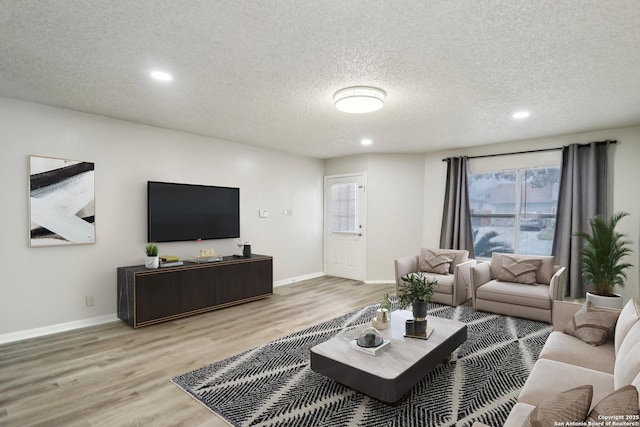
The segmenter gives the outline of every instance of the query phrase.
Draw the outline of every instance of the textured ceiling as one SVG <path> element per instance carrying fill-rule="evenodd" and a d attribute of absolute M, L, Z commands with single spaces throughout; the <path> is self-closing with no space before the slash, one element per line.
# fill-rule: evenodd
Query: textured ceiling
<path fill-rule="evenodd" d="M 423 152 L 640 124 L 640 0 L 573 0 L 557 1 L 503 0 L 463 1 L 441 0 L 229 0 L 0 0 L 0 96 L 25 100 L 320 158 L 368 152 Z M 384 109 L 365 115 L 350 115 L 336 111 L 331 96 L 339 89 L 356 85 L 372 85 L 388 92 Z M 151 69 L 165 69 L 175 76 L 174 82 L 162 84 L 147 78 Z M 523 109 L 531 111 L 531 117 L 523 121 L 512 120 L 511 113 Z M 370 147 L 361 147 L 359 141 L 366 136 L 374 141 Z"/>

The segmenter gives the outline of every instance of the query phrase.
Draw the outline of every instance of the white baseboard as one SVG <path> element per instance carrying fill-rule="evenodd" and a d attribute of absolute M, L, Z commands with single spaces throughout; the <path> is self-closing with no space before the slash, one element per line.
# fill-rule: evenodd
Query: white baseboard
<path fill-rule="evenodd" d="M 369 284 L 391 284 L 395 283 L 395 279 L 390 279 L 388 280 L 366 280 L 362 283 Z"/>
<path fill-rule="evenodd" d="M 21 331 L 0 335 L 0 344 L 4 344 L 48 335 L 102 324 L 116 321 L 118 320 L 117 313 L 75 321 Z"/>
<path fill-rule="evenodd" d="M 317 273 L 312 273 L 310 274 L 287 279 L 281 280 L 274 282 L 274 287 L 277 287 L 286 285 L 290 284 L 304 280 L 307 280 L 316 278 L 324 276 L 324 272 L 315 272 Z"/>

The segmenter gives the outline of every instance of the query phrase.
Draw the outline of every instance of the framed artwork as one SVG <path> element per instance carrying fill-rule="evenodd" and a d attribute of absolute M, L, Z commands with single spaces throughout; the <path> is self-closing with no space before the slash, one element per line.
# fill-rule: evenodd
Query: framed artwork
<path fill-rule="evenodd" d="M 29 246 L 33 247 L 56 246 L 78 244 L 95 244 L 95 206 L 94 163 L 63 159 L 33 156 L 29 156 L 29 219 L 30 223 Z"/>

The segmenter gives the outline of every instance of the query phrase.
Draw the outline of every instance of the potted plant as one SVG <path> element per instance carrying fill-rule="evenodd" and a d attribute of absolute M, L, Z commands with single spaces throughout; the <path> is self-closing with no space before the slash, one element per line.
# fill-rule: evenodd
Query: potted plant
<path fill-rule="evenodd" d="M 573 235 L 584 238 L 585 244 L 581 252 L 583 265 L 582 270 L 582 275 L 587 282 L 595 286 L 595 291 L 587 293 L 587 301 L 591 301 L 595 305 L 616 308 L 622 308 L 623 302 L 621 296 L 613 293 L 614 286 L 624 287 L 627 276 L 624 270 L 632 266 L 628 263 L 622 261 L 632 251 L 628 246 L 630 242 L 624 234 L 615 231 L 615 227 L 623 217 L 630 215 L 626 212 L 617 212 L 608 219 L 597 216 L 590 219 L 591 234 L 584 232 L 577 232 Z"/>
<path fill-rule="evenodd" d="M 427 276 L 417 271 L 401 277 L 403 283 L 400 287 L 400 293 L 398 301 L 401 308 L 405 308 L 411 305 L 413 313 L 415 325 L 415 330 L 417 335 L 422 334 L 426 331 L 427 324 L 426 320 L 427 312 L 427 305 L 433 298 L 434 289 L 438 286 L 438 281 Z"/>
<path fill-rule="evenodd" d="M 156 243 L 148 243 L 145 247 L 146 258 L 145 259 L 145 267 L 149 269 L 155 269 L 159 267 L 158 246 Z"/>

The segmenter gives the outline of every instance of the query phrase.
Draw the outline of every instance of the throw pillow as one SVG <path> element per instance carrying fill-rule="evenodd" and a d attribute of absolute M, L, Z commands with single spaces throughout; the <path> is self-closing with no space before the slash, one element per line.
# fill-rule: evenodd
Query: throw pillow
<path fill-rule="evenodd" d="M 567 420 L 578 421 L 583 421 L 587 416 L 590 407 L 593 394 L 593 385 L 585 385 L 565 391 L 548 400 L 542 402 L 534 408 L 525 421 L 523 426 L 528 427 L 544 427 L 553 426 L 555 422 Z"/>
<path fill-rule="evenodd" d="M 598 346 L 603 344 L 609 339 L 613 337 L 614 332 L 619 313 L 597 308 L 590 302 L 586 302 L 574 315 L 565 327 L 563 332 L 569 335 L 575 336 L 585 342 L 593 346 Z"/>
<path fill-rule="evenodd" d="M 507 282 L 519 283 L 531 285 L 536 285 L 536 274 L 538 269 L 542 262 L 541 260 L 531 259 L 524 259 L 518 260 L 512 257 L 506 255 L 502 257 L 502 267 L 498 275 L 497 280 Z"/>
<path fill-rule="evenodd" d="M 588 425 L 591 422 L 602 422 L 603 416 L 619 415 L 621 416 L 638 414 L 638 392 L 635 386 L 631 385 L 628 385 L 613 392 L 596 404 L 589 414 L 586 420 Z"/>
<path fill-rule="evenodd" d="M 455 259 L 455 254 L 447 253 L 441 253 L 430 250 L 424 250 L 421 254 L 419 266 L 420 270 L 426 272 L 438 274 L 448 275 L 450 270 L 450 263 Z"/>

